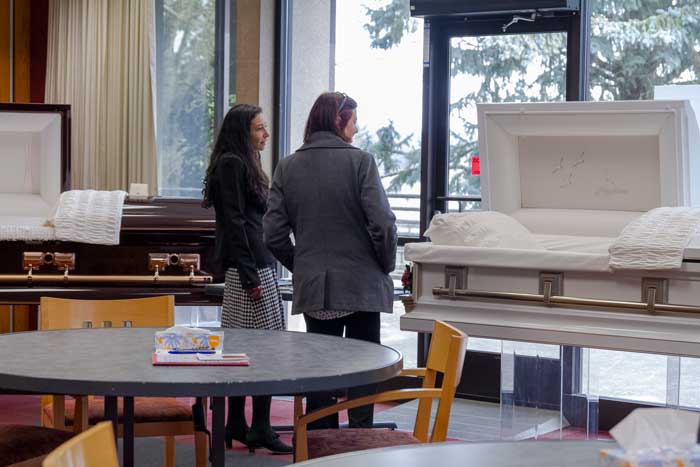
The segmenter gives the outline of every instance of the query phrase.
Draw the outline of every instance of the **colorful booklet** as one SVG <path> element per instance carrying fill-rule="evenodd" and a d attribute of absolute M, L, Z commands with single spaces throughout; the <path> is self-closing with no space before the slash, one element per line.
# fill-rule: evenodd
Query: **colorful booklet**
<path fill-rule="evenodd" d="M 158 366 L 162 365 L 165 366 L 249 366 L 250 362 L 248 356 L 243 353 L 226 353 L 214 352 L 216 353 L 202 352 L 157 351 L 152 353 L 152 364 Z"/>

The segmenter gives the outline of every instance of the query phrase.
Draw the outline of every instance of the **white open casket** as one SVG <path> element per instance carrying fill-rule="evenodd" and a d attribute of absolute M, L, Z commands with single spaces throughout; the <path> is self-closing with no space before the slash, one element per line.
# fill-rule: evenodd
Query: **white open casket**
<path fill-rule="evenodd" d="M 406 244 L 405 258 L 414 262 L 413 285 L 414 310 L 401 317 L 401 329 L 429 333 L 436 318 L 458 326 L 471 336 L 700 357 L 700 238 L 690 238 L 681 269 L 656 271 L 610 270 L 608 247 L 628 223 L 653 208 L 664 206 L 700 206 L 699 142 L 694 140 L 696 119 L 687 101 L 633 101 L 604 103 L 488 104 L 478 105 L 480 154 L 482 167 L 482 208 L 510 215 L 532 232 L 545 250 L 527 250 L 435 245 L 430 243 Z"/>

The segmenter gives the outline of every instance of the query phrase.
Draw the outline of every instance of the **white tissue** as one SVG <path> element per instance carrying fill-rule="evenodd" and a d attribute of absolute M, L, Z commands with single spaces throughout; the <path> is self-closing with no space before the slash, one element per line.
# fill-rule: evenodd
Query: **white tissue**
<path fill-rule="evenodd" d="M 663 408 L 647 408 L 635 410 L 612 429 L 609 432 L 627 453 L 664 447 L 671 447 L 681 449 L 689 449 L 696 445 L 698 428 L 700 424 L 700 413 Z"/>

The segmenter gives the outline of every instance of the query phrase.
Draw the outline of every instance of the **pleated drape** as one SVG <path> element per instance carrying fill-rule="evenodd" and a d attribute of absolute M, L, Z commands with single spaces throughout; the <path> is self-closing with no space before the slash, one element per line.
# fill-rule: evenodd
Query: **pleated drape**
<path fill-rule="evenodd" d="M 72 188 L 95 189 L 128 189 L 129 183 L 148 183 L 151 194 L 157 194 L 157 174 L 152 65 L 153 35 L 153 0 L 50 0 L 47 63 L 46 102 L 72 105 Z"/>

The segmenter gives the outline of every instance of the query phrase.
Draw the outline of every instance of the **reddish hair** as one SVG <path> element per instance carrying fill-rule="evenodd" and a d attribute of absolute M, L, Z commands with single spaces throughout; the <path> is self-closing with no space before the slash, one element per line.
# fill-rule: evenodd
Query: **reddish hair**
<path fill-rule="evenodd" d="M 348 123 L 352 116 L 353 110 L 357 108 L 357 102 L 349 96 L 339 92 L 325 92 L 317 98 L 311 110 L 307 120 L 304 137 L 304 142 L 308 143 L 310 136 L 314 133 L 320 131 L 327 131 L 332 132 L 339 136 Z M 338 115 L 341 119 L 338 121 Z"/>

